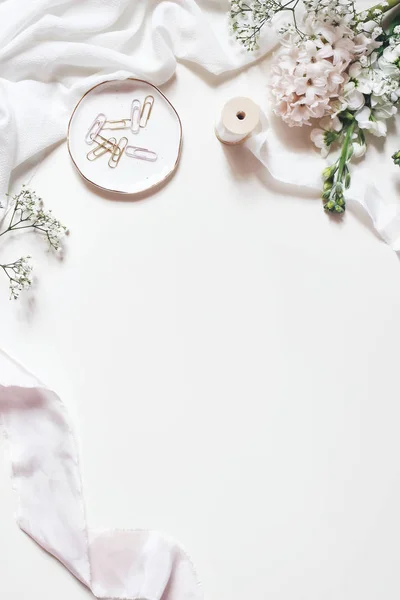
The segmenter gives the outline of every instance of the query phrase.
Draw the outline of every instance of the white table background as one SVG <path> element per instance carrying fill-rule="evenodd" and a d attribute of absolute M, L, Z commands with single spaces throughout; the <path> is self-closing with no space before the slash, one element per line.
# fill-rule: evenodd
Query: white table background
<path fill-rule="evenodd" d="M 261 165 L 243 148 L 225 148 L 214 137 L 213 122 L 217 101 L 233 83 L 228 79 L 216 88 L 212 80 L 179 65 L 178 75 L 163 89 L 177 109 L 183 122 L 184 144 L 179 170 L 167 186 L 148 197 L 134 201 L 108 198 L 87 186 L 75 171 L 64 143 L 46 158 L 30 183 L 71 230 L 66 256 L 61 264 L 44 250 L 36 236 L 24 235 L 2 247 L 1 258 L 15 258 L 28 251 L 34 258 L 38 281 L 33 293 L 14 303 L 8 301 L 6 281 L 0 279 L 1 346 L 60 394 L 69 410 L 79 442 L 88 519 L 92 527 L 155 528 L 170 533 L 184 545 L 196 564 L 208 600 L 390 600 L 399 599 L 400 535 L 399 341 L 400 337 L 400 262 L 394 253 L 372 232 L 366 221 L 349 212 L 340 224 L 324 215 L 320 199 L 294 196 L 293 190 L 272 182 Z M 43 552 L 16 527 L 6 451 L 0 461 L 0 553 L 1 597 L 8 600 L 81 600 L 92 597 L 62 566 Z M 265 95 L 262 63 L 240 80 L 236 91 Z"/>

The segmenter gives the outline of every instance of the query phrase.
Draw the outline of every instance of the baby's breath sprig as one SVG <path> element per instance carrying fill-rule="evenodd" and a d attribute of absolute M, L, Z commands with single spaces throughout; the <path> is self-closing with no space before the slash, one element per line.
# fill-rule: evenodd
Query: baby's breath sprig
<path fill-rule="evenodd" d="M 303 34 L 297 29 L 295 10 L 301 0 L 231 0 L 231 7 L 230 16 L 232 28 L 237 40 L 248 50 L 251 51 L 258 49 L 258 40 L 261 29 L 266 25 L 270 24 L 275 16 L 282 12 L 288 12 L 292 14 L 294 24 L 293 29 L 301 35 Z"/>
<path fill-rule="evenodd" d="M 58 220 L 53 215 L 51 210 L 47 211 L 43 209 L 43 200 L 37 196 L 35 192 L 24 186 L 19 194 L 15 195 L 10 203 L 11 218 L 8 226 L 4 231 L 0 233 L 0 237 L 10 232 L 25 229 L 33 229 L 43 234 L 47 239 L 50 246 L 57 251 L 61 249 L 61 240 L 68 232 L 67 228 Z"/>
<path fill-rule="evenodd" d="M 2 223 L 8 221 L 8 225 L 0 233 L 0 237 L 12 232 L 30 229 L 44 236 L 51 248 L 60 253 L 62 249 L 62 238 L 69 233 L 67 228 L 57 219 L 53 215 L 51 210 L 45 211 L 43 207 L 43 200 L 32 190 L 24 186 L 22 190 L 11 198 L 8 204 L 7 213 Z M 9 280 L 10 294 L 10 298 L 17 299 L 22 290 L 29 288 L 32 282 L 31 271 L 30 256 L 19 258 L 15 262 L 4 264 L 0 264 L 0 267 L 7 276 Z"/>
<path fill-rule="evenodd" d="M 32 283 L 32 275 L 31 277 L 32 268 L 30 261 L 30 256 L 23 257 L 12 263 L 6 264 L 1 264 L 0 266 L 9 279 L 10 299 L 17 299 L 22 291 L 29 288 Z"/>
<path fill-rule="evenodd" d="M 258 38 L 263 27 L 271 23 L 275 16 L 286 11 L 290 21 L 279 29 L 279 33 L 284 37 L 291 37 L 298 44 L 309 39 L 313 39 L 313 35 L 307 32 L 307 24 L 314 20 L 333 25 L 345 24 L 349 27 L 360 32 L 364 31 L 364 22 L 376 23 L 376 27 L 380 27 L 384 14 L 398 4 L 400 0 L 383 0 L 368 10 L 357 14 L 355 0 L 231 0 L 230 21 L 236 38 L 247 50 L 252 51 L 258 49 Z M 303 6 L 303 15 L 298 24 L 298 12 L 299 4 Z"/>

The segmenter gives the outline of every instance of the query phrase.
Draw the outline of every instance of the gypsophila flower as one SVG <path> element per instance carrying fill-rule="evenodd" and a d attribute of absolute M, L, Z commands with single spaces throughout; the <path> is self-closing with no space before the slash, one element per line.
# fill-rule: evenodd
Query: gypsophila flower
<path fill-rule="evenodd" d="M 51 210 L 47 211 L 43 209 L 43 200 L 37 196 L 35 192 L 24 186 L 20 193 L 14 196 L 11 205 L 13 212 L 9 226 L 7 231 L 13 231 L 30 228 L 43 235 L 47 238 L 49 245 L 56 250 L 60 248 L 62 238 L 66 235 L 67 229 L 59 220 L 54 217 Z"/>
<path fill-rule="evenodd" d="M 2 220 L 3 224 L 7 219 L 7 216 L 11 215 L 6 228 L 0 232 L 0 238 L 8 233 L 29 229 L 36 232 L 45 237 L 50 247 L 58 252 L 62 251 L 62 240 L 64 236 L 68 234 L 67 228 L 57 219 L 53 215 L 51 211 L 45 211 L 43 207 L 43 201 L 29 188 L 23 187 L 20 193 L 12 197 L 8 204 L 6 217 Z M 23 290 L 29 288 L 32 282 L 31 275 L 32 268 L 29 261 L 30 257 L 24 257 L 12 263 L 2 264 L 0 266 L 9 279 L 10 289 L 10 297 L 16 299 Z"/>
<path fill-rule="evenodd" d="M 32 283 L 32 275 L 31 277 L 32 267 L 29 261 L 31 257 L 27 256 L 28 257 L 23 257 L 13 263 L 5 264 L 0 266 L 9 279 L 10 299 L 17 299 L 22 291 L 28 289 Z"/>

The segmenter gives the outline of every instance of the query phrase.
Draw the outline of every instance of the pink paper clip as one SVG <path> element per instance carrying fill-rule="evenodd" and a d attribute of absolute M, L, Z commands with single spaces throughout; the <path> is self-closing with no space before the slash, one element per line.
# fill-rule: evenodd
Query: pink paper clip
<path fill-rule="evenodd" d="M 139 100 L 135 99 L 132 101 L 131 110 L 131 129 L 132 133 L 136 134 L 139 133 L 140 128 L 141 110 L 141 104 Z"/>
<path fill-rule="evenodd" d="M 111 156 L 109 160 L 108 164 L 110 168 L 115 168 L 117 167 L 120 160 L 128 142 L 128 140 L 126 137 L 122 137 L 119 141 L 117 145 L 115 145 L 111 153 Z"/>
<path fill-rule="evenodd" d="M 158 157 L 154 151 L 149 150 L 145 148 L 133 146 L 126 146 L 125 151 L 126 155 L 132 158 L 149 161 L 156 161 Z"/>
<path fill-rule="evenodd" d="M 94 142 L 94 138 L 100 133 L 106 120 L 106 116 L 102 113 L 101 113 L 97 115 L 97 116 L 90 127 L 86 135 L 85 139 L 86 143 L 90 145 Z"/>

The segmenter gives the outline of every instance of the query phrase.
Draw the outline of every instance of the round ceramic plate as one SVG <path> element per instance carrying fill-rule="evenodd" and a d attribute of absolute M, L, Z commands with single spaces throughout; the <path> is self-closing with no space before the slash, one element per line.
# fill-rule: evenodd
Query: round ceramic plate
<path fill-rule="evenodd" d="M 109 81 L 99 84 L 88 91 L 79 101 L 72 114 L 68 128 L 68 147 L 71 158 L 81 175 L 89 182 L 105 190 L 125 194 L 132 194 L 144 192 L 163 182 L 176 170 L 180 156 L 182 137 L 182 129 L 179 117 L 175 109 L 158 88 L 146 82 L 134 78 L 120 81 Z M 153 106 L 145 127 L 139 127 L 138 133 L 133 133 L 130 127 L 116 130 L 104 129 L 99 134 L 107 139 L 115 138 L 117 142 L 124 137 L 128 138 L 127 146 L 144 148 L 156 154 L 156 160 L 145 160 L 130 156 L 124 151 L 115 169 L 109 166 L 111 152 L 107 151 L 94 160 L 89 160 L 87 156 L 90 152 L 99 147 L 96 141 L 89 145 L 85 139 L 91 126 L 99 114 L 105 115 L 108 121 L 125 119 L 130 120 L 132 100 L 139 100 L 142 106 L 147 96 L 152 96 L 154 100 Z M 154 154 L 143 155 L 154 159 Z"/>

